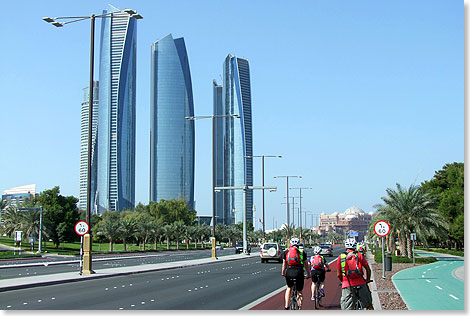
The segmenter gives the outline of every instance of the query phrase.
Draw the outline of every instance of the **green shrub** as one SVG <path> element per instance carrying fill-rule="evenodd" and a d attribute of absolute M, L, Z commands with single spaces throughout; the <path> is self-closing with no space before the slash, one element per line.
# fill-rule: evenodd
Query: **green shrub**
<path fill-rule="evenodd" d="M 0 254 L 0 259 L 17 259 L 35 257 L 41 257 L 41 255 L 39 254 L 31 254 L 22 252 L 20 256 L 16 250 L 15 255 L 13 251 L 1 251 Z"/>
<path fill-rule="evenodd" d="M 391 255 L 392 259 L 392 264 L 395 263 L 413 263 L 413 259 L 405 256 L 397 256 L 393 254 Z M 433 262 L 437 261 L 437 259 L 432 257 L 415 257 L 415 263 L 424 264 L 432 263 Z M 377 251 L 374 256 L 374 260 L 378 263 L 382 263 L 382 252 L 381 248 L 377 248 Z"/>

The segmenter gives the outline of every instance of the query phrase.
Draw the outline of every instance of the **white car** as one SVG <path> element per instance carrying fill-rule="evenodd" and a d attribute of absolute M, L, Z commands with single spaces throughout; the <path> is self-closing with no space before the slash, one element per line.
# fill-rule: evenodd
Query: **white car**
<path fill-rule="evenodd" d="M 269 260 L 275 260 L 279 262 L 282 262 L 282 256 L 283 252 L 280 245 L 277 243 L 264 243 L 261 247 L 260 255 L 261 261 L 261 263 L 267 262 Z"/>

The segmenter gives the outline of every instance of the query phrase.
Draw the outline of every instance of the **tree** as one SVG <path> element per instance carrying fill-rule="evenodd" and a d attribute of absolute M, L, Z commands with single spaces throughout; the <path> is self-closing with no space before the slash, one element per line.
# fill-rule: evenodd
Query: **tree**
<path fill-rule="evenodd" d="M 146 249 L 146 244 L 149 238 L 150 237 L 151 237 L 153 233 L 154 223 L 154 219 L 145 211 L 141 211 L 137 212 L 137 210 L 135 214 L 136 224 L 136 235 L 141 241 L 143 246 L 142 250 L 145 251 Z"/>
<path fill-rule="evenodd" d="M 135 213 L 129 210 L 125 210 L 127 211 L 123 211 L 120 215 L 121 233 L 121 237 L 123 241 L 123 245 L 124 251 L 127 251 L 127 242 L 130 238 L 134 237 L 137 231 L 137 222 L 136 218 Z"/>
<path fill-rule="evenodd" d="M 434 197 L 438 204 L 437 209 L 450 224 L 447 233 L 447 238 L 442 239 L 447 242 L 449 249 L 450 247 L 450 243 L 453 242 L 456 250 L 459 250 L 462 246 L 464 242 L 464 225 L 462 225 L 464 216 L 464 163 L 455 163 L 444 165 L 442 169 L 438 171 L 436 171 L 434 177 L 429 181 L 422 182 L 422 187 Z"/>
<path fill-rule="evenodd" d="M 95 227 L 96 233 L 98 236 L 102 236 L 106 238 L 109 242 L 109 251 L 112 252 L 113 250 L 113 243 L 121 237 L 122 230 L 120 220 L 120 213 L 117 211 L 105 211 L 102 215 L 103 220 Z"/>
<path fill-rule="evenodd" d="M 389 219 L 389 223 L 391 227 L 396 227 L 396 232 L 401 245 L 406 245 L 406 247 L 401 247 L 401 251 L 410 258 L 412 257 L 411 246 L 410 233 L 416 233 L 418 238 L 426 244 L 429 237 L 436 237 L 442 234 L 445 228 L 448 226 L 445 220 L 435 208 L 432 197 L 424 190 L 418 186 L 412 185 L 407 189 L 402 188 L 398 183 L 396 191 L 387 187 L 387 197 L 381 197 L 386 205 L 379 205 L 377 215 Z M 390 240 L 394 245 L 394 239 Z"/>
<path fill-rule="evenodd" d="M 190 225 L 194 224 L 196 217 L 196 210 L 190 210 L 187 203 L 182 199 L 177 200 L 173 199 L 169 200 L 165 200 L 161 199 L 159 203 L 151 201 L 147 209 L 151 215 L 157 219 L 161 219 L 164 224 L 169 224 L 173 223 L 177 221 L 182 221 L 186 225 Z"/>
<path fill-rule="evenodd" d="M 179 243 L 181 239 L 186 233 L 186 226 L 182 220 L 181 221 L 177 221 L 170 225 L 173 231 L 173 236 L 176 240 L 176 249 L 179 249 Z"/>
<path fill-rule="evenodd" d="M 56 248 L 58 248 L 61 241 L 73 241 L 78 239 L 78 235 L 74 231 L 74 227 L 79 219 L 79 212 L 77 206 L 78 199 L 72 196 L 64 196 L 60 195 L 60 188 L 57 186 L 52 189 L 44 191 L 25 204 L 25 206 L 32 207 L 42 206 L 44 211 L 43 216 L 43 227 L 48 238 L 52 239 Z"/>
<path fill-rule="evenodd" d="M 167 249 L 170 249 L 170 239 L 172 238 L 173 234 L 173 228 L 171 224 L 165 224 L 167 225 L 163 226 L 163 233 L 166 238 L 167 242 Z"/>

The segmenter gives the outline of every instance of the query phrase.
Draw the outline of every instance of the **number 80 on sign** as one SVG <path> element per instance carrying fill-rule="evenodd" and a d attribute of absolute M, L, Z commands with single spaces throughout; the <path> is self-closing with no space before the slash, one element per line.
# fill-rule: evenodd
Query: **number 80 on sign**
<path fill-rule="evenodd" d="M 77 234 L 82 236 L 88 233 L 89 229 L 89 226 L 87 222 L 83 221 L 80 221 L 76 223 L 75 227 L 75 231 Z"/>
<path fill-rule="evenodd" d="M 384 221 L 378 221 L 374 226 L 374 230 L 376 234 L 380 237 L 384 237 L 390 233 L 390 226 L 388 222 Z"/>

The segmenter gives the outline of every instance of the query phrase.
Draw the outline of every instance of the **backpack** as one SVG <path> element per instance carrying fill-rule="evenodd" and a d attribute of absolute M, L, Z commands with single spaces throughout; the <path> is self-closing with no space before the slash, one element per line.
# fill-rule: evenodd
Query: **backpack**
<path fill-rule="evenodd" d="M 341 261 L 342 274 L 348 278 L 350 279 L 363 278 L 362 273 L 362 265 L 360 264 L 357 252 L 353 251 L 354 252 L 342 253 L 340 257 Z"/>
<path fill-rule="evenodd" d="M 296 248 L 298 247 L 291 247 L 288 252 L 287 255 L 287 263 L 289 266 L 302 265 L 300 254 L 300 251 Z"/>
<path fill-rule="evenodd" d="M 313 269 L 317 269 L 318 270 L 323 269 L 324 261 L 323 263 L 323 258 L 319 255 L 314 255 L 316 256 L 312 257 L 311 265 Z"/>

